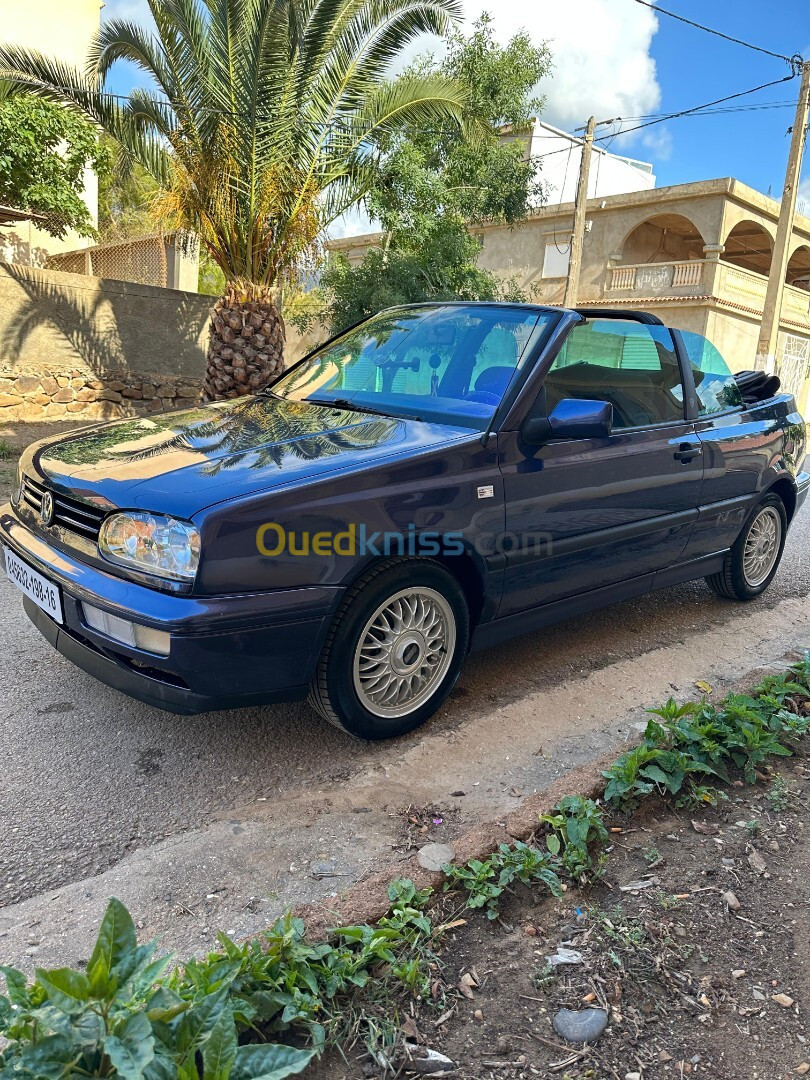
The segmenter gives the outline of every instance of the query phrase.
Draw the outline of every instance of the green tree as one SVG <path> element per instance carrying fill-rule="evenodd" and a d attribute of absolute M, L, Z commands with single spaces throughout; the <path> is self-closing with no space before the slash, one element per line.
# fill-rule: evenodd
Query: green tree
<path fill-rule="evenodd" d="M 3 88 L 0 98 L 0 203 L 44 215 L 43 228 L 55 237 L 64 237 L 70 228 L 83 236 L 96 236 L 91 216 L 83 197 L 85 168 L 92 168 L 104 177 L 109 170 L 111 159 L 108 149 L 100 145 L 96 128 L 85 119 L 54 102 L 29 97 Z"/>
<path fill-rule="evenodd" d="M 103 243 L 113 243 L 151 234 L 158 228 L 154 206 L 155 201 L 160 191 L 160 185 L 144 167 L 136 162 L 132 164 L 123 163 L 117 168 L 112 168 L 99 178 L 98 209 L 98 227 L 99 241 Z M 112 159 L 116 158 L 117 145 L 109 135 L 102 135 L 102 144 L 108 151 Z"/>
<path fill-rule="evenodd" d="M 83 72 L 36 52 L 12 46 L 0 47 L 0 74 L 35 93 L 65 102 L 89 116 L 115 139 L 126 162 L 137 162 L 157 180 L 162 190 L 154 209 L 166 229 L 192 229 L 226 279 L 225 293 L 215 305 L 203 395 L 207 399 L 248 393 L 268 384 L 282 368 L 284 329 L 275 301 L 277 287 L 313 246 L 322 229 L 369 191 L 377 145 L 405 125 L 455 127 L 462 121 L 466 99 L 461 87 L 441 72 L 419 73 L 390 83 L 385 74 L 401 49 L 418 33 L 445 33 L 460 10 L 460 0 L 148 0 L 155 33 L 120 18 L 106 22 L 94 42 Z M 122 104 L 103 89 L 111 65 L 122 59 L 133 62 L 149 75 L 157 89 L 135 89 Z"/>
<path fill-rule="evenodd" d="M 529 139 L 532 115 L 542 107 L 542 100 L 532 94 L 538 80 L 550 70 L 550 54 L 545 44 L 536 45 L 522 32 L 502 47 L 495 41 L 491 17 L 482 15 L 469 38 L 454 32 L 442 62 L 428 55 L 403 74 L 403 79 L 441 77 L 462 85 L 466 94 L 465 127 L 439 125 L 393 134 L 386 142 L 374 183 L 364 201 L 369 213 L 382 224 L 382 246 L 367 253 L 360 265 L 353 267 L 342 257 L 332 257 L 322 279 L 329 298 L 332 327 L 335 331 L 390 304 L 435 299 L 490 299 L 505 295 L 503 283 L 477 266 L 479 243 L 469 232 L 469 225 L 486 221 L 517 223 L 542 196 L 544 187 L 538 178 L 538 159 L 531 154 Z M 485 133 L 473 141 L 465 135 L 474 124 Z"/>

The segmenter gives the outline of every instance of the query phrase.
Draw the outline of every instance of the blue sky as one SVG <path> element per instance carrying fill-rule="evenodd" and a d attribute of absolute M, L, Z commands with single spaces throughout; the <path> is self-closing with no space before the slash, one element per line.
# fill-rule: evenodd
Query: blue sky
<path fill-rule="evenodd" d="M 787 128 L 791 125 L 800 82 L 796 79 L 739 100 L 739 105 L 791 101 L 792 106 L 723 115 L 677 119 L 661 125 L 669 134 L 671 144 L 666 157 L 650 157 L 655 161 L 659 185 L 730 175 L 764 192 L 781 193 L 789 143 Z M 650 44 L 660 88 L 662 111 L 674 111 L 783 77 L 789 70 L 784 63 L 710 36 L 659 14 L 659 27 Z M 710 4 L 696 0 L 675 0 L 662 6 L 778 53 L 810 55 L 810 10 L 804 0 L 773 0 L 765 6 L 760 0 L 715 0 Z"/>
<path fill-rule="evenodd" d="M 537 40 L 548 40 L 555 59 L 555 72 L 542 88 L 547 96 L 546 120 L 570 130 L 583 123 L 591 112 L 601 119 L 677 111 L 783 77 L 789 71 L 787 65 L 684 25 L 662 14 L 657 15 L 631 0 L 485 0 L 463 0 L 468 22 L 484 10 L 493 11 L 497 33 L 504 40 L 523 27 Z M 730 175 L 762 191 L 779 196 L 783 185 L 793 108 L 789 105 L 761 110 L 676 119 L 615 140 L 611 148 L 653 162 L 659 186 Z M 722 0 L 663 0 L 663 7 L 779 53 L 810 55 L 810 11 L 806 0 Z M 797 101 L 797 79 L 741 99 L 739 105 Z M 108 0 L 102 17 L 121 16 L 149 21 L 144 0 Z M 126 92 L 142 79 L 130 66 L 118 65 L 110 77 L 115 92 Z M 801 194 L 810 210 L 810 167 L 805 167 Z M 408 48 L 407 59 L 426 48 L 436 48 L 436 41 L 425 40 Z"/>

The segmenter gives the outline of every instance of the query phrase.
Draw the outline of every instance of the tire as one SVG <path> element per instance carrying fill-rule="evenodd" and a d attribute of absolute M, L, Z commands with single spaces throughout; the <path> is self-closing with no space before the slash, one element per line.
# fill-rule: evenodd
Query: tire
<path fill-rule="evenodd" d="M 396 558 L 374 566 L 350 588 L 332 623 L 310 689 L 309 702 L 326 720 L 359 739 L 375 741 L 402 735 L 420 726 L 440 708 L 455 684 L 466 654 L 469 636 L 469 613 L 464 595 L 456 579 L 439 564 L 431 561 Z"/>
<path fill-rule="evenodd" d="M 726 556 L 722 570 L 705 578 L 707 584 L 720 597 L 745 601 L 753 599 L 761 594 L 770 584 L 778 569 L 783 553 L 787 530 L 787 516 L 783 502 L 775 493 L 765 496 L 753 509 L 734 545 Z"/>

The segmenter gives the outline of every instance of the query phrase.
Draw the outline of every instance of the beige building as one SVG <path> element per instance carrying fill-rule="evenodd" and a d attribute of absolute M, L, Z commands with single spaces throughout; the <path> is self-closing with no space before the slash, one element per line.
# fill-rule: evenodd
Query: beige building
<path fill-rule="evenodd" d="M 650 310 L 674 327 L 704 334 L 718 347 L 733 370 L 755 367 L 759 334 L 780 204 L 735 180 L 727 178 L 589 199 L 578 304 L 586 306 Z M 482 243 L 479 264 L 506 280 L 514 280 L 536 303 L 562 304 L 573 215 L 573 202 L 541 208 L 516 228 L 490 224 L 475 229 Z M 806 413 L 810 396 L 810 219 L 797 215 L 792 239 L 777 354 L 778 373 Z M 368 247 L 380 241 L 378 233 L 335 241 L 329 247 L 357 262 Z"/>
<path fill-rule="evenodd" d="M 84 67 L 92 37 L 100 28 L 101 0 L 26 0 L 26 3 L 4 3 L 0 37 L 4 44 L 36 49 L 44 54 L 58 57 L 63 63 L 80 68 Z M 0 259 L 13 263 L 44 267 L 50 254 L 87 247 L 93 241 L 70 231 L 62 238 L 56 238 L 29 219 L 8 224 L 0 229 Z M 89 209 L 93 224 L 97 224 L 98 185 L 95 173 L 87 168 L 84 179 L 84 200 Z"/>

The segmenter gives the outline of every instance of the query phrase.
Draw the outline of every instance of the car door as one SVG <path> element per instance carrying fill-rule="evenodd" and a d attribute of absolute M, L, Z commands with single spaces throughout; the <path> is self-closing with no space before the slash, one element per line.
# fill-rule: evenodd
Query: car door
<path fill-rule="evenodd" d="M 613 431 L 608 438 L 554 440 L 539 446 L 528 446 L 519 430 L 499 432 L 499 458 L 505 490 L 504 587 L 499 615 L 507 615 L 657 571 L 677 562 L 686 548 L 697 512 L 702 476 L 701 450 L 694 423 L 685 418 L 682 368 L 670 332 L 662 326 L 609 318 L 593 318 L 573 328 L 550 368 L 528 415 L 547 416 L 562 399 L 598 399 L 613 405 Z"/>

